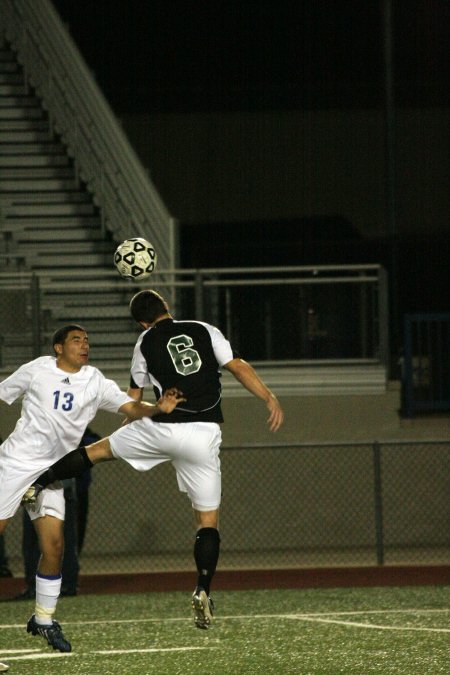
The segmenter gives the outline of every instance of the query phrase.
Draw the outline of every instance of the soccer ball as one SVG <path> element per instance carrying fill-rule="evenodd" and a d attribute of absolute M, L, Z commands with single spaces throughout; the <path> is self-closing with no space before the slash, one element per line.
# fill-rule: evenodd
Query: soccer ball
<path fill-rule="evenodd" d="M 114 263 L 121 276 L 125 278 L 138 279 L 144 279 L 151 275 L 156 267 L 157 259 L 157 255 L 152 244 L 143 238 L 133 238 L 127 239 L 118 246 L 114 254 Z"/>

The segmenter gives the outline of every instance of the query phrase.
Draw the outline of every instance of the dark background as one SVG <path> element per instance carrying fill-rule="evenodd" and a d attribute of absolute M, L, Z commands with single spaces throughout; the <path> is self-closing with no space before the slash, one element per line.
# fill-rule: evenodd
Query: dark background
<path fill-rule="evenodd" d="M 450 4 L 445 0 L 310 0 L 291 2 L 261 0 L 236 2 L 148 0 L 107 1 L 53 0 L 116 115 L 132 113 L 160 114 L 223 111 L 386 109 L 386 8 L 391 7 L 392 55 L 390 62 L 394 112 L 403 108 L 449 108 L 448 84 Z M 312 218 L 299 214 L 297 218 L 256 220 L 244 215 L 242 222 L 184 223 L 182 209 L 176 215 L 180 222 L 180 265 L 205 267 L 243 265 L 358 263 L 383 263 L 389 271 L 391 295 L 391 314 L 396 332 L 406 311 L 449 311 L 449 219 L 434 231 L 410 234 L 396 230 L 395 213 L 387 227 L 377 237 L 365 238 L 350 223 L 338 218 Z M 448 177 L 442 176 L 442 190 L 448 183 Z"/>
<path fill-rule="evenodd" d="M 266 0 L 196 0 L 192 2 L 168 0 L 53 0 L 115 112 L 134 111 L 252 110 L 256 109 L 337 106 L 384 106 L 383 80 L 383 0 L 307 0 L 270 2 Z M 396 104 L 449 104 L 448 83 L 450 4 L 445 0 L 391 0 L 396 92 Z"/>

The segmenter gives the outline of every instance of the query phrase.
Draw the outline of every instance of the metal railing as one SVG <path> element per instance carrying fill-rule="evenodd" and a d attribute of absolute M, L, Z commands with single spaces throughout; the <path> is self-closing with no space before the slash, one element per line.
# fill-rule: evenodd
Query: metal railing
<path fill-rule="evenodd" d="M 385 270 L 379 265 L 351 265 L 347 266 L 314 266 L 270 268 L 175 269 L 156 271 L 145 286 L 150 285 L 168 298 L 175 316 L 207 321 L 220 327 L 244 358 L 259 362 L 292 364 L 313 363 L 329 364 L 346 363 L 386 364 L 388 359 L 388 330 L 387 285 Z M 17 292 L 24 294 L 28 329 L 21 333 L 21 341 L 33 346 L 32 357 L 48 352 L 48 335 L 62 324 L 75 321 L 86 326 L 96 349 L 96 360 L 121 359 L 127 368 L 136 333 L 136 327 L 129 316 L 128 305 L 130 297 L 144 286 L 120 278 L 114 271 L 59 271 L 34 274 L 0 274 L 2 334 L 7 341 L 17 319 Z"/>

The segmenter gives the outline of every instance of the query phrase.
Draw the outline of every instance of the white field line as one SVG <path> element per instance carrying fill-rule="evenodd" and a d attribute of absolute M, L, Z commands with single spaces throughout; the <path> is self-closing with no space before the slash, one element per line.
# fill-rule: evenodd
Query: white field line
<path fill-rule="evenodd" d="M 391 626 L 365 623 L 333 619 L 328 619 L 317 617 L 315 618 L 298 615 L 299 616 L 292 616 L 293 619 L 297 619 L 303 621 L 307 621 L 315 623 L 322 623 L 369 629 L 374 629 L 392 631 L 410 631 L 427 632 L 450 633 L 450 628 L 437 628 L 421 627 L 399 626 Z"/>
<path fill-rule="evenodd" d="M 57 658 L 78 656 L 72 652 L 68 653 L 67 652 L 63 653 L 59 652 L 46 653 L 42 653 L 32 654 L 24 654 L 26 655 L 7 657 L 6 659 L 8 662 L 26 660 L 52 659 Z"/>
<path fill-rule="evenodd" d="M 91 653 L 98 654 L 106 655 L 113 654 L 120 654 L 143 653 L 148 653 L 184 651 L 189 651 L 209 649 L 209 647 L 178 647 L 174 648 L 153 648 L 121 650 L 96 650 Z"/>
<path fill-rule="evenodd" d="M 15 654 L 19 653 L 22 654 L 26 652 L 31 653 L 36 652 L 40 652 L 40 649 L 36 648 L 37 649 L 0 649 L 0 655 L 3 656 L 11 654 Z"/>
<path fill-rule="evenodd" d="M 145 649 L 115 650 L 94 650 L 88 654 L 109 655 L 129 654 L 146 653 L 178 652 L 210 649 L 207 647 L 175 647 L 173 648 L 153 648 Z M 49 659 L 65 657 L 69 657 L 86 656 L 86 653 L 73 653 L 75 652 L 65 653 L 56 652 L 50 653 L 46 653 L 42 652 L 37 654 L 25 654 L 18 656 L 7 657 L 8 662 L 12 661 Z M 24 652 L 28 650 L 21 650 Z"/>
<path fill-rule="evenodd" d="M 422 609 L 410 608 L 408 609 L 364 610 L 328 612 L 311 613 L 267 614 L 225 615 L 218 617 L 219 622 L 230 620 L 265 620 L 269 619 L 284 620 L 300 620 L 327 623 L 337 623 L 369 628 L 379 628 L 387 630 L 409 630 L 441 632 L 450 632 L 450 629 L 444 628 L 407 627 L 395 626 L 378 626 L 371 624 L 352 622 L 346 622 L 336 617 L 378 614 L 384 615 L 399 614 L 422 614 L 445 613 L 450 613 L 450 609 L 446 608 Z M 125 619 L 109 620 L 65 621 L 65 626 L 116 624 L 157 623 L 186 622 L 191 620 L 186 617 L 175 617 L 162 619 L 160 618 Z M 14 628 L 23 629 L 23 624 L 0 624 L 0 630 Z M 0 655 L 5 652 L 0 649 Z"/>

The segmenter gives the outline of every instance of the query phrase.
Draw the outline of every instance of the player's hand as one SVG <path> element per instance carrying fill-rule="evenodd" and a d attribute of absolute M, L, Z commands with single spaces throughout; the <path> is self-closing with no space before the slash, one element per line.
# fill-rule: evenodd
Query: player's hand
<path fill-rule="evenodd" d="M 179 403 L 187 401 L 184 397 L 182 392 L 176 388 L 171 388 L 166 390 L 158 400 L 156 406 L 158 408 L 158 412 L 160 412 L 168 414 L 172 412 Z"/>
<path fill-rule="evenodd" d="M 275 432 L 279 429 L 282 424 L 284 420 L 284 413 L 280 405 L 278 400 L 275 396 L 271 396 L 271 398 L 267 402 L 267 407 L 270 413 L 270 415 L 267 421 L 270 431 Z"/>

